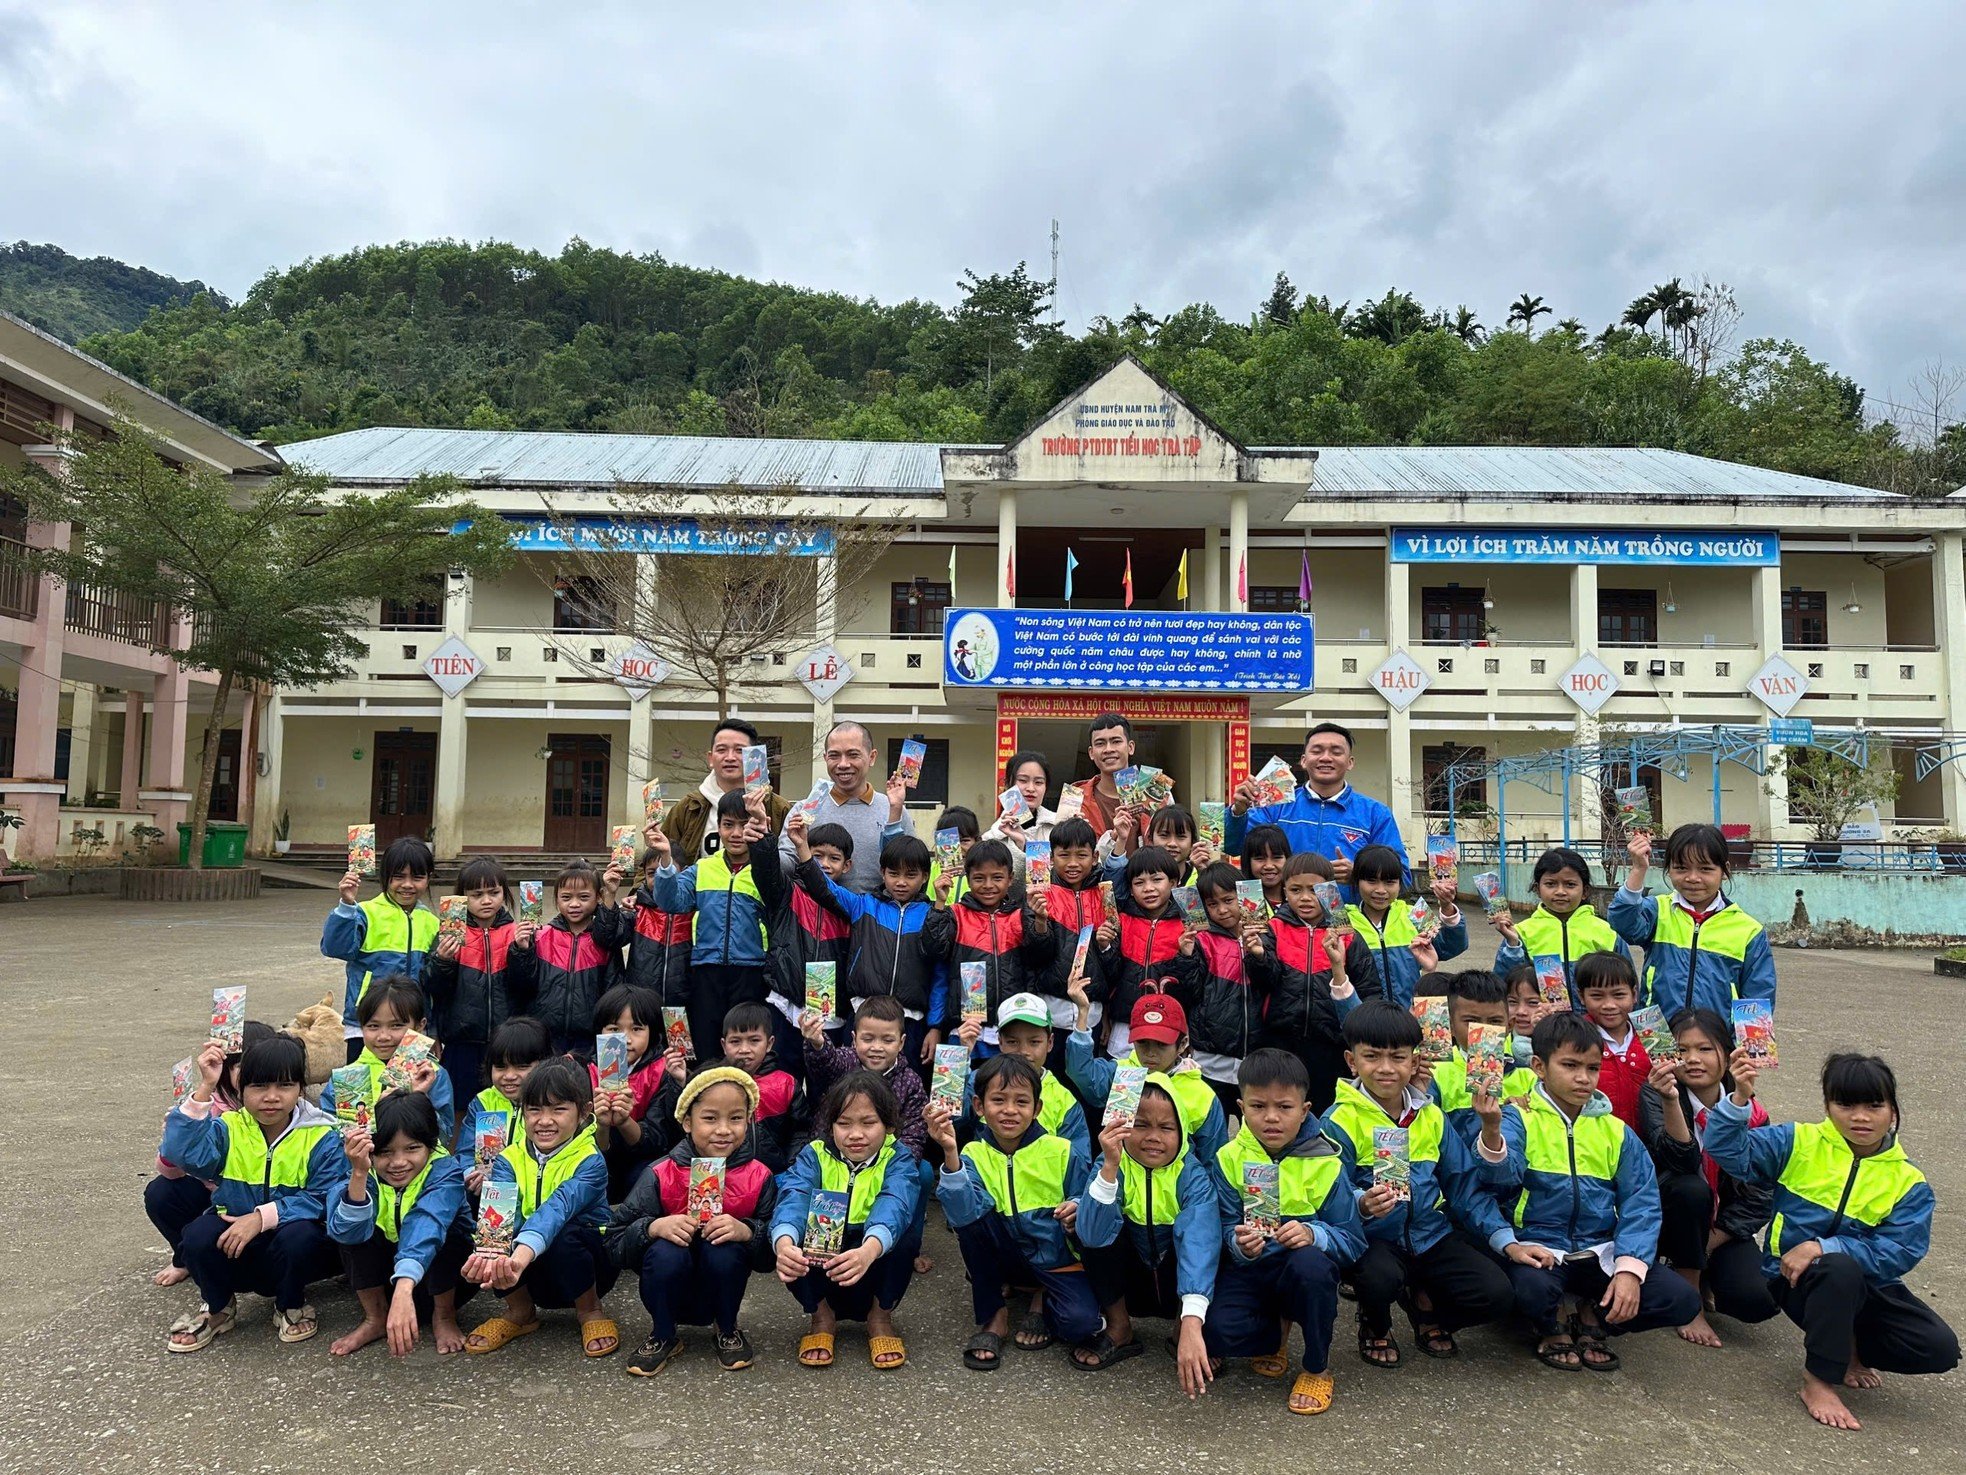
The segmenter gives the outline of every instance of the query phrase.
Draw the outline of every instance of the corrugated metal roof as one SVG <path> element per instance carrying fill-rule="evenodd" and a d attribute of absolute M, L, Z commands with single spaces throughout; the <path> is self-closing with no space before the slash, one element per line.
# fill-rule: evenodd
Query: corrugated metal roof
<path fill-rule="evenodd" d="M 1902 501 L 1897 494 L 1668 450 L 1541 447 L 1351 447 L 1319 447 L 1310 494 L 1366 495 L 1380 493 L 1481 497 L 1518 496 L 1639 497 L 1666 501 L 1779 499 L 1819 501 Z"/>
<path fill-rule="evenodd" d="M 338 483 L 394 483 L 425 474 L 449 474 L 467 482 L 549 486 L 611 486 L 618 482 L 661 487 L 710 488 L 732 484 L 762 490 L 792 487 L 815 492 L 853 491 L 896 494 L 941 491 L 943 484 L 939 449 L 935 444 L 793 439 L 768 439 L 567 432 L 374 427 L 325 437 L 282 448 L 288 462 L 330 475 Z"/>

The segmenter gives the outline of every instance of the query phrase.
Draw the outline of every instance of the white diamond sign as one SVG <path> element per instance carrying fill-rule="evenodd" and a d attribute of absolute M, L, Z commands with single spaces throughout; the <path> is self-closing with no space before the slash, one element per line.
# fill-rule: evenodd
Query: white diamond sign
<path fill-rule="evenodd" d="M 1594 654 L 1586 653 L 1558 679 L 1559 689 L 1586 713 L 1595 715 L 1619 689 L 1619 680 L 1615 673 Z"/>
<path fill-rule="evenodd" d="M 457 696 L 482 673 L 483 663 L 460 638 L 453 636 L 442 642 L 423 662 L 422 670 L 440 689 L 447 698 Z"/>
<path fill-rule="evenodd" d="M 615 655 L 611 667 L 611 675 L 614 681 L 625 689 L 632 701 L 640 700 L 654 687 L 664 682 L 671 673 L 671 669 L 663 659 L 644 644 L 639 642 Z"/>
<path fill-rule="evenodd" d="M 817 703 L 829 701 L 855 677 L 857 670 L 829 643 L 824 643 L 801 658 L 797 668 L 797 677 Z"/>
<path fill-rule="evenodd" d="M 1778 716 L 1787 716 L 1809 690 L 1808 678 L 1778 654 L 1773 656 L 1747 680 L 1747 690 Z"/>
<path fill-rule="evenodd" d="M 1403 711 L 1419 698 L 1430 685 L 1430 678 L 1424 668 L 1401 648 L 1392 654 L 1371 673 L 1369 680 L 1394 709 Z"/>

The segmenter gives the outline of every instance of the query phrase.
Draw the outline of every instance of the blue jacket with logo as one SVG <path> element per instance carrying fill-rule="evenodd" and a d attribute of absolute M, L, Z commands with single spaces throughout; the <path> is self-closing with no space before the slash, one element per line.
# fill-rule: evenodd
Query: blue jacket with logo
<path fill-rule="evenodd" d="M 1407 1100 L 1410 1165 L 1410 1198 L 1383 1216 L 1363 1220 L 1367 1240 L 1383 1240 L 1412 1254 L 1423 1253 L 1441 1241 L 1458 1222 L 1486 1239 L 1505 1226 L 1494 1196 L 1478 1179 L 1470 1160 L 1471 1152 L 1429 1096 L 1409 1086 Z M 1328 1127 L 1345 1134 L 1353 1146 L 1352 1184 L 1361 1195 L 1373 1187 L 1374 1130 L 1399 1126 L 1354 1080 L 1338 1082 L 1334 1105 L 1324 1116 Z"/>
<path fill-rule="evenodd" d="M 1116 1165 L 1117 1181 L 1108 1188 L 1102 1175 L 1093 1172 L 1080 1199 L 1074 1232 L 1086 1248 L 1101 1248 L 1116 1243 L 1122 1231 L 1144 1264 L 1157 1269 L 1165 1257 L 1173 1255 L 1175 1291 L 1182 1299 L 1197 1297 L 1199 1302 L 1184 1304 L 1183 1315 L 1201 1315 L 1212 1298 L 1220 1248 L 1214 1176 L 1207 1161 L 1197 1155 L 1176 1112 L 1176 1129 L 1182 1141 L 1175 1162 L 1158 1171 L 1148 1169 L 1122 1151 Z M 1154 1185 L 1172 1179 L 1174 1203 L 1154 1204 Z M 1172 1093 L 1164 1077 L 1150 1076 L 1148 1082 Z M 1140 1218 L 1129 1215 L 1129 1201 L 1138 1195 Z"/>
<path fill-rule="evenodd" d="M 405 910 L 384 893 L 358 905 L 337 903 L 325 921 L 320 947 L 323 955 L 345 961 L 345 989 L 342 1013 L 345 1030 L 360 1032 L 355 1008 L 373 978 L 400 972 L 421 985 L 437 938 L 438 917 L 422 905 Z"/>
<path fill-rule="evenodd" d="M 468 1233 L 473 1219 L 465 1187 L 467 1159 L 441 1153 L 429 1161 L 424 1180 L 409 1211 L 392 1226 L 396 1251 L 390 1278 L 419 1283 L 452 1232 Z M 368 1241 L 377 1230 L 379 1207 L 378 1176 L 371 1170 L 364 1203 L 349 1202 L 347 1178 L 330 1195 L 326 1220 L 329 1237 L 338 1244 L 359 1245 Z"/>
<path fill-rule="evenodd" d="M 1061 1203 L 1081 1197 L 1091 1172 L 1085 1153 L 1072 1144 L 1058 1173 L 1042 1167 L 1036 1175 L 1035 1204 L 1017 1193 L 1017 1160 L 1041 1142 L 1060 1142 L 1034 1121 L 1017 1149 L 1005 1154 L 984 1125 L 961 1153 L 963 1165 L 958 1171 L 939 1170 L 936 1180 L 936 1194 L 951 1229 L 961 1229 L 994 1213 L 1002 1215 L 1008 1232 L 1033 1269 L 1048 1270 L 1072 1265 L 1076 1259 L 1067 1230 L 1053 1212 Z M 996 1163 L 1004 1163 L 1006 1190 L 1001 1200 L 992 1186 Z"/>
<path fill-rule="evenodd" d="M 1311 1216 L 1291 1215 L 1286 1204 L 1283 1218 L 1307 1224 L 1314 1245 L 1340 1266 L 1355 1264 L 1367 1247 L 1351 1176 L 1355 1159 L 1349 1137 L 1314 1114 L 1308 1115 L 1296 1138 L 1278 1155 L 1271 1155 L 1247 1124 L 1216 1153 L 1215 1183 L 1219 1214 L 1219 1233 L 1228 1260 L 1242 1266 L 1264 1257 L 1288 1252 L 1272 1238 L 1266 1241 L 1256 1257 L 1245 1257 L 1235 1238 L 1236 1228 L 1244 1222 L 1247 1203 L 1241 1179 L 1241 1161 L 1333 1159 L 1334 1181 Z"/>
<path fill-rule="evenodd" d="M 1410 866 L 1398 825 L 1390 809 L 1380 801 L 1362 794 L 1348 784 L 1337 796 L 1327 800 L 1301 785 L 1286 804 L 1256 807 L 1240 817 L 1231 808 L 1225 818 L 1224 849 L 1230 856 L 1240 856 L 1247 829 L 1260 825 L 1276 825 L 1282 829 L 1293 853 L 1313 852 L 1331 859 L 1353 860 L 1361 849 L 1374 844 L 1389 846 L 1400 858 L 1407 882 L 1411 882 Z M 1356 900 L 1355 889 L 1346 887 L 1348 899 Z"/>
<path fill-rule="evenodd" d="M 1776 994 L 1776 972 L 1771 948 L 1761 924 L 1723 896 L 1717 909 L 1697 924 L 1675 895 L 1645 896 L 1622 885 L 1615 893 L 1605 920 L 1628 943 L 1645 948 L 1645 963 L 1641 974 L 1640 1003 L 1659 1006 L 1669 1020 L 1685 1007 L 1705 1007 L 1728 1019 L 1735 998 L 1766 999 L 1772 1007 Z"/>
<path fill-rule="evenodd" d="M 681 872 L 665 865 L 656 871 L 650 891 L 659 909 L 668 913 L 695 912 L 691 959 L 692 966 L 717 965 L 763 967 L 767 956 L 764 909 L 749 864 L 733 873 L 721 851 L 703 858 Z"/>
<path fill-rule="evenodd" d="M 188 1099 L 166 1115 L 159 1157 L 193 1177 L 216 1183 L 211 1206 L 236 1218 L 271 1202 L 280 1221 L 323 1220 L 328 1194 L 349 1174 L 336 1120 L 302 1097 L 287 1125 L 269 1140 L 255 1118 L 242 1108 L 221 1112 L 210 1104 Z M 297 1135 L 293 1148 L 306 1144 L 305 1162 L 297 1173 L 280 1170 L 291 1158 L 279 1148 Z"/>
<path fill-rule="evenodd" d="M 1523 1105 L 1504 1106 L 1501 1127 L 1509 1158 L 1501 1165 L 1482 1164 L 1483 1177 L 1496 1187 L 1513 1224 L 1490 1234 L 1490 1247 L 1498 1251 L 1519 1240 L 1537 1244 L 1563 1255 L 1609 1242 L 1615 1256 L 1650 1264 L 1656 1259 L 1662 1205 L 1652 1158 L 1635 1133 L 1611 1113 L 1609 1100 L 1598 1095 L 1574 1121 L 1565 1116 L 1539 1084 Z"/>

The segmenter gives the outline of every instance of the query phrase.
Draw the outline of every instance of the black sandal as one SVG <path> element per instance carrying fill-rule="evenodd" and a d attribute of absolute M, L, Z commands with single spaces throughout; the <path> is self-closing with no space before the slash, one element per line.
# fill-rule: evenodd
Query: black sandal
<path fill-rule="evenodd" d="M 1369 1334 L 1361 1322 L 1358 1331 L 1358 1351 L 1362 1361 L 1373 1367 L 1389 1370 L 1398 1368 L 1402 1362 L 1401 1349 L 1392 1335 L 1390 1326 L 1385 1334 L 1377 1335 Z M 1374 1352 L 1389 1355 L 1374 1356 Z"/>
<path fill-rule="evenodd" d="M 1144 1353 L 1144 1347 L 1137 1337 L 1124 1344 L 1115 1343 L 1108 1333 L 1102 1331 L 1093 1341 L 1073 1347 L 1072 1366 L 1081 1372 L 1099 1372 Z M 1082 1360 L 1080 1353 L 1091 1353 L 1093 1361 Z"/>
<path fill-rule="evenodd" d="M 993 1372 L 1001 1365 L 1004 1339 L 1001 1335 L 987 1331 L 977 1331 L 964 1346 L 962 1354 L 965 1366 L 972 1371 Z"/>
<path fill-rule="evenodd" d="M 1622 1365 L 1620 1356 L 1608 1348 L 1605 1335 L 1601 1330 L 1580 1327 L 1572 1333 L 1582 1369 L 1599 1373 L 1613 1373 L 1618 1371 Z"/>
<path fill-rule="evenodd" d="M 1031 1311 L 1026 1314 L 1018 1324 L 1012 1341 L 1019 1351 L 1034 1352 L 1045 1350 L 1054 1345 L 1056 1338 L 1050 1333 L 1042 1311 Z M 1027 1343 L 1021 1339 L 1033 1336 L 1041 1339 Z"/>
<path fill-rule="evenodd" d="M 1559 1330 L 1538 1339 L 1533 1345 L 1533 1352 L 1537 1359 L 1546 1366 L 1561 1372 L 1581 1372 L 1583 1367 L 1577 1344 L 1568 1332 Z M 1564 1362 L 1565 1356 L 1573 1360 Z"/>
<path fill-rule="evenodd" d="M 1424 1355 L 1441 1361 L 1458 1357 L 1458 1345 L 1453 1335 L 1436 1322 L 1427 1320 L 1410 1305 L 1407 1312 L 1417 1348 Z"/>

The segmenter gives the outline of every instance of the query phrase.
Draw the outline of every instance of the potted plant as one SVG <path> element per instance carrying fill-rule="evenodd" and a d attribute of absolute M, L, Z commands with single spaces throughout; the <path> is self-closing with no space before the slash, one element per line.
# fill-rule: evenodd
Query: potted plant
<path fill-rule="evenodd" d="M 283 856 L 288 854 L 291 846 L 290 835 L 290 813 L 284 808 L 276 825 L 273 846 L 276 855 Z"/>
<path fill-rule="evenodd" d="M 1939 975 L 1966 979 L 1966 947 L 1951 947 L 1934 959 L 1935 973 Z"/>
<path fill-rule="evenodd" d="M 1812 868 L 1834 869 L 1843 864 L 1844 848 L 1842 837 L 1845 826 L 1864 812 L 1896 800 L 1901 777 L 1886 755 L 1875 756 L 1868 765 L 1860 765 L 1832 750 L 1820 748 L 1794 748 L 1771 755 L 1767 771 L 1769 779 L 1784 778 L 1790 815 L 1808 826 L 1807 863 Z M 1767 792 L 1776 792 L 1771 782 Z"/>

